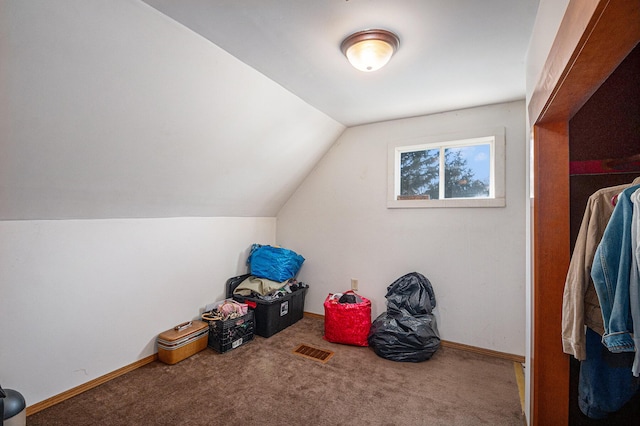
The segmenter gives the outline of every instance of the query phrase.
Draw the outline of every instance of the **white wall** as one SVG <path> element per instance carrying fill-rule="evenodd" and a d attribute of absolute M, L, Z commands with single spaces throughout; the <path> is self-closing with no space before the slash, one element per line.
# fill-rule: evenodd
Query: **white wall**
<path fill-rule="evenodd" d="M 224 298 L 226 278 L 246 272 L 244 263 L 252 243 L 274 244 L 276 218 L 178 218 L 174 219 L 132 219 L 41 221 L 0 221 L 0 382 L 2 386 L 20 391 L 31 405 L 132 363 L 156 352 L 155 339 L 159 333 L 187 320 L 198 318 L 206 304 Z"/>
<path fill-rule="evenodd" d="M 218 47 L 139 0 L 79 0 L 42 1 L 0 0 L 0 267 L 0 384 L 23 392 L 29 406 L 152 354 L 156 334 L 197 315 L 205 304 L 223 298 L 226 278 L 245 271 L 243 263 L 251 243 L 275 243 L 275 213 L 345 128 Z"/>
<path fill-rule="evenodd" d="M 509 103 L 348 128 L 277 215 L 277 242 L 283 246 L 293 248 L 307 258 L 299 277 L 311 285 L 304 310 L 322 314 L 324 299 L 328 293 L 349 290 L 351 277 L 359 279 L 360 293 L 372 300 L 374 317 L 386 310 L 385 288 L 403 274 L 416 270 L 430 279 L 436 293 L 441 337 L 446 340 L 524 356 L 525 340 L 525 120 L 524 101 Z M 506 186 L 507 206 L 503 208 L 386 209 L 387 179 L 387 143 L 414 138 L 503 125 L 506 130 Z"/>
<path fill-rule="evenodd" d="M 570 0 L 540 0 L 526 59 L 526 75 L 527 103 L 530 98 L 536 86 L 541 79 L 541 72 L 545 63 Z"/>

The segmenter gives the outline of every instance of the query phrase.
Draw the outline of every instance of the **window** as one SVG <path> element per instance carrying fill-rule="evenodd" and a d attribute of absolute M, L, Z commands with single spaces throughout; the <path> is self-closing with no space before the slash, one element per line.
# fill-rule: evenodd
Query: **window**
<path fill-rule="evenodd" d="M 491 129 L 493 130 L 419 139 L 404 143 L 394 143 L 389 145 L 389 179 L 388 208 L 447 207 L 501 207 L 505 206 L 504 187 L 504 129 Z"/>

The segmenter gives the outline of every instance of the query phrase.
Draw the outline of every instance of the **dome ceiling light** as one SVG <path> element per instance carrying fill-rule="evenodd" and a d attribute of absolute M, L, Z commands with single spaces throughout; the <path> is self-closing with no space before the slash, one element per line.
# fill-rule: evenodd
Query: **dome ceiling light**
<path fill-rule="evenodd" d="M 399 38 L 393 33 L 386 30 L 378 29 L 370 29 L 357 32 L 347 37 L 341 44 L 341 49 L 351 64 L 360 71 L 369 72 L 375 71 L 387 64 L 399 46 Z"/>

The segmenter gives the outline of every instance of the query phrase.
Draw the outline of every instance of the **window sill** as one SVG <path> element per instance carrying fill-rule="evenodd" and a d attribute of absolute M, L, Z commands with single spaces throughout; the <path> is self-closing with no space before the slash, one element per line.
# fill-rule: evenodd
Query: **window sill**
<path fill-rule="evenodd" d="M 502 198 L 487 198 L 481 199 L 477 198 L 461 199 L 425 200 L 387 200 L 387 208 L 393 209 L 404 208 L 467 208 L 506 207 L 506 200 L 503 196 Z"/>

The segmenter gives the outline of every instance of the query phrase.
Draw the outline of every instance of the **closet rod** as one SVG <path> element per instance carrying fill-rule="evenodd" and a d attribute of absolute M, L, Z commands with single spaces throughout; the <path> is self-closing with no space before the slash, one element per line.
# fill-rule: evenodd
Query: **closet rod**
<path fill-rule="evenodd" d="M 628 173 L 640 172 L 640 154 L 636 154 L 629 156 L 620 158 L 612 159 L 578 161 L 570 161 L 569 166 L 569 174 L 572 176 L 578 175 L 601 174 Z"/>

